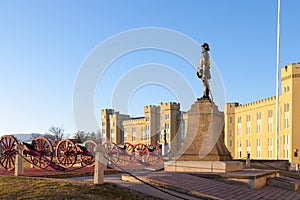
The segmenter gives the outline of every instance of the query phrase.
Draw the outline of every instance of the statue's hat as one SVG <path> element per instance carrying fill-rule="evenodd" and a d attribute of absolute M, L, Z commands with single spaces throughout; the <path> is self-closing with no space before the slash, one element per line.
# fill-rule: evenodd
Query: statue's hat
<path fill-rule="evenodd" d="M 202 48 L 203 46 L 206 51 L 210 51 L 209 45 L 207 43 L 203 43 L 201 46 Z"/>

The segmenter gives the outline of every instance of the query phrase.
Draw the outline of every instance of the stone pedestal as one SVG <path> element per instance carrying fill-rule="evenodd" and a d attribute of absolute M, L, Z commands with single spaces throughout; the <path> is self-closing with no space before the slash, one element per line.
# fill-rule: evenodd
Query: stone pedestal
<path fill-rule="evenodd" d="M 198 172 L 201 171 L 201 166 L 203 166 L 203 171 L 207 171 L 207 167 L 211 171 L 216 170 L 220 172 L 233 171 L 242 169 L 242 163 L 237 162 L 233 162 L 230 153 L 226 147 L 224 141 L 224 114 L 218 110 L 217 106 L 214 103 L 207 99 L 197 99 L 197 101 L 193 104 L 188 112 L 187 127 L 187 134 L 183 145 L 179 151 L 174 156 L 174 161 L 168 162 L 165 163 L 165 170 L 170 171 L 187 171 L 193 170 Z"/>

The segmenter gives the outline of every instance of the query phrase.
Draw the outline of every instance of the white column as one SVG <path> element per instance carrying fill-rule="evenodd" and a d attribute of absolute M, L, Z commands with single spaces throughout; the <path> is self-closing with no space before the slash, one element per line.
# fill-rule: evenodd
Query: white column
<path fill-rule="evenodd" d="M 20 176 L 24 175 L 23 164 L 23 159 L 21 155 L 23 155 L 23 149 L 24 149 L 23 145 L 19 144 L 17 144 L 15 148 L 18 153 L 16 153 L 15 168 L 15 176 Z"/>
<path fill-rule="evenodd" d="M 104 156 L 106 149 L 101 145 L 97 145 L 95 148 L 95 161 L 94 178 L 94 184 L 101 185 L 104 183 L 104 172 L 106 165 L 106 158 L 105 160 Z"/>

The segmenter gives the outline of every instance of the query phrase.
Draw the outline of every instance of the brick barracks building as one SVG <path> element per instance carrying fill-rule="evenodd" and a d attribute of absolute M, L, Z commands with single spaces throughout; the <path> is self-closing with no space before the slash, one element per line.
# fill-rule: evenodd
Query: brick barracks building
<path fill-rule="evenodd" d="M 113 109 L 104 109 L 101 111 L 102 127 L 102 134 L 104 143 L 107 139 L 108 140 L 117 144 L 124 142 L 128 142 L 132 144 L 136 144 L 140 143 L 147 144 L 160 144 L 164 143 L 164 134 L 166 134 L 166 141 L 170 145 L 173 152 L 179 149 L 184 139 L 185 135 L 186 114 L 180 111 L 180 103 L 168 102 L 170 103 L 161 103 L 158 105 L 154 105 L 144 106 L 144 116 L 142 117 L 132 118 L 128 115 L 121 114 Z"/>

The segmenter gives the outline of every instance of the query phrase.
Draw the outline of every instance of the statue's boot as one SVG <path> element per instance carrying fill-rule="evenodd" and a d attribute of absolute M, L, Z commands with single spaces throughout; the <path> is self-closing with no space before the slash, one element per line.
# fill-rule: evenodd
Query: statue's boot
<path fill-rule="evenodd" d="M 209 91 L 208 87 L 205 91 L 205 95 L 208 99 L 209 97 Z"/>

